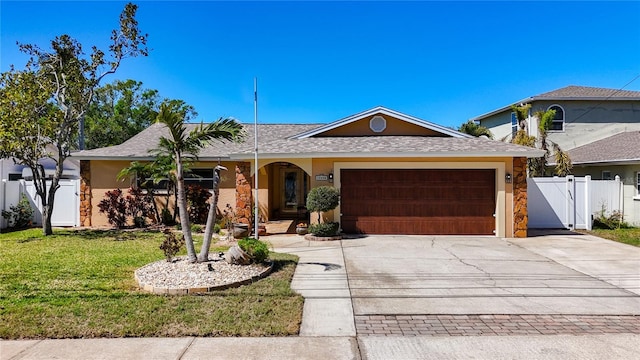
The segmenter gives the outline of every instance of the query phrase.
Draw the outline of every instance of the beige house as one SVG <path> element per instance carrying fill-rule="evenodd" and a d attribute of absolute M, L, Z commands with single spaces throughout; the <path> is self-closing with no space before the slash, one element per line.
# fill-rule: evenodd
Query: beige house
<path fill-rule="evenodd" d="M 263 124 L 258 126 L 259 151 L 258 192 L 260 212 L 263 219 L 300 219 L 306 216 L 306 196 L 313 187 L 325 185 L 337 187 L 341 195 L 340 207 L 326 215 L 326 220 L 338 222 L 345 233 L 386 234 L 493 234 L 500 237 L 525 237 L 527 228 L 525 163 L 527 158 L 542 156 L 542 151 L 506 143 L 471 137 L 448 128 L 382 107 L 376 107 L 327 124 Z M 81 161 L 82 192 L 81 219 L 83 225 L 107 225 L 106 217 L 99 213 L 96 206 L 106 191 L 130 186 L 116 180 L 117 173 L 132 162 L 152 160 L 148 151 L 157 146 L 159 136 L 166 133 L 162 124 L 155 124 L 121 145 L 79 152 L 73 156 Z M 222 174 L 220 210 L 230 203 L 245 221 L 250 222 L 254 190 L 254 125 L 245 125 L 248 135 L 244 143 L 213 143 L 202 151 L 193 170 L 199 176 L 186 181 L 209 185 L 215 164 L 219 162 L 230 170 Z"/>
<path fill-rule="evenodd" d="M 531 104 L 530 115 L 540 110 L 555 109 L 556 113 L 552 128 L 549 132 L 548 139 L 558 144 L 563 150 L 567 151 L 574 165 L 573 174 L 579 176 L 589 175 L 595 180 L 613 179 L 616 175 L 620 177 L 624 185 L 623 213 L 627 222 L 640 226 L 640 154 L 638 145 L 640 140 L 640 91 L 633 91 L 577 86 L 569 86 L 523 99 L 472 119 L 492 131 L 496 139 L 509 140 L 518 126 L 510 105 Z M 528 133 L 537 137 L 537 118 L 531 115 L 527 121 Z"/>

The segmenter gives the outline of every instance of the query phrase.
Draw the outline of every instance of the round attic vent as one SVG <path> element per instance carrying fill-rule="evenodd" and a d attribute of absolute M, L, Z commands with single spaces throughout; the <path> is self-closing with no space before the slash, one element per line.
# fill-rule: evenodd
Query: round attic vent
<path fill-rule="evenodd" d="M 385 130 L 386 128 L 386 121 L 382 116 L 378 115 L 373 117 L 370 121 L 370 127 L 373 132 L 379 133 Z"/>

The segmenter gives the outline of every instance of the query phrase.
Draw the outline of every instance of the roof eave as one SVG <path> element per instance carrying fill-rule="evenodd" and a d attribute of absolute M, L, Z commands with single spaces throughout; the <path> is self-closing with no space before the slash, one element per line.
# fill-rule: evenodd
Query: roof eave
<path fill-rule="evenodd" d="M 545 152 L 537 150 L 533 150 L 525 152 L 504 151 L 488 152 L 475 152 L 453 151 L 435 152 L 431 151 L 423 152 L 405 152 L 401 153 L 393 152 L 368 152 L 364 153 L 354 152 L 337 152 L 333 153 L 325 152 L 293 153 L 258 153 L 258 159 L 265 159 L 300 158 L 405 158 L 461 158 L 465 157 L 474 158 L 503 157 L 521 157 L 534 158 L 543 156 Z M 252 153 L 243 153 L 239 154 L 230 154 L 230 160 L 253 160 L 255 155 Z"/>
<path fill-rule="evenodd" d="M 480 121 L 493 115 L 501 113 L 507 110 L 511 109 L 512 106 L 516 105 L 529 103 L 535 99 L 533 97 L 529 97 L 524 99 L 523 99 L 502 107 L 481 115 L 477 116 L 468 120 L 473 121 Z"/>
<path fill-rule="evenodd" d="M 640 161 L 640 157 L 635 159 L 608 159 L 610 160 L 579 161 L 578 162 L 572 161 L 572 165 L 582 165 L 580 166 L 593 165 L 601 166 L 608 165 L 637 165 Z"/>

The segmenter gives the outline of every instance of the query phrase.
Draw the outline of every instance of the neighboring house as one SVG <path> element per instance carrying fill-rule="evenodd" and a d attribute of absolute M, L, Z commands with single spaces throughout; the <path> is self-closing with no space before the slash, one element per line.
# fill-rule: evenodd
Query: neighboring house
<path fill-rule="evenodd" d="M 337 221 L 345 233 L 396 234 L 494 234 L 500 237 L 526 237 L 527 221 L 525 159 L 542 156 L 541 151 L 516 145 L 473 137 L 381 106 L 324 125 L 262 124 L 258 126 L 259 142 L 259 200 L 261 216 L 266 219 L 297 218 L 305 213 L 306 196 L 311 188 L 326 185 L 338 188 L 341 194 L 340 207 L 326 215 L 328 221 Z M 107 225 L 106 217 L 98 212 L 97 204 L 108 190 L 130 185 L 116 180 L 117 173 L 132 162 L 153 160 L 148 151 L 157 146 L 159 137 L 167 133 L 163 125 L 155 124 L 123 144 L 105 148 L 84 151 L 74 154 L 74 158 L 81 160 L 81 207 L 88 210 L 82 215 L 82 225 Z M 198 176 L 186 181 L 210 186 L 214 167 L 219 161 L 230 170 L 223 173 L 219 209 L 231 203 L 246 222 L 251 218 L 254 159 L 254 125 L 245 125 L 249 135 L 243 143 L 213 143 L 201 152 L 198 163 L 192 166 Z"/>
<path fill-rule="evenodd" d="M 531 104 L 530 115 L 540 110 L 555 109 L 557 114 L 547 139 L 558 144 L 563 150 L 568 152 L 574 165 L 573 174 L 579 176 L 590 175 L 594 180 L 612 179 L 618 174 L 624 183 L 624 210 L 625 220 L 636 225 L 640 225 L 640 195 L 639 186 L 640 156 L 638 144 L 640 127 L 640 91 L 633 91 L 577 86 L 568 86 L 563 88 L 517 101 L 498 109 L 471 119 L 488 128 L 494 133 L 496 139 L 509 140 L 518 126 L 511 109 L 511 105 Z M 531 115 L 527 123 L 528 130 L 531 135 L 537 136 L 537 119 Z"/>

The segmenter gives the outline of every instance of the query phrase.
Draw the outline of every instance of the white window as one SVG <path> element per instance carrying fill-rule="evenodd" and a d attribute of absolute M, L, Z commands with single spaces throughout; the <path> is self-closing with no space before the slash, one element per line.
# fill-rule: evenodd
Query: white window
<path fill-rule="evenodd" d="M 640 197 L 640 172 L 637 172 L 636 175 L 636 185 L 637 193 Z"/>
<path fill-rule="evenodd" d="M 512 136 L 515 136 L 518 130 L 518 122 L 517 117 L 515 112 L 511 112 L 511 132 Z"/>
<path fill-rule="evenodd" d="M 548 108 L 548 110 L 555 110 L 555 115 L 552 122 L 550 129 L 552 131 L 563 131 L 564 127 L 565 117 L 563 108 L 558 105 L 553 105 Z"/>
<path fill-rule="evenodd" d="M 604 180 L 612 180 L 611 172 L 609 171 L 602 171 L 602 174 L 601 179 Z"/>

